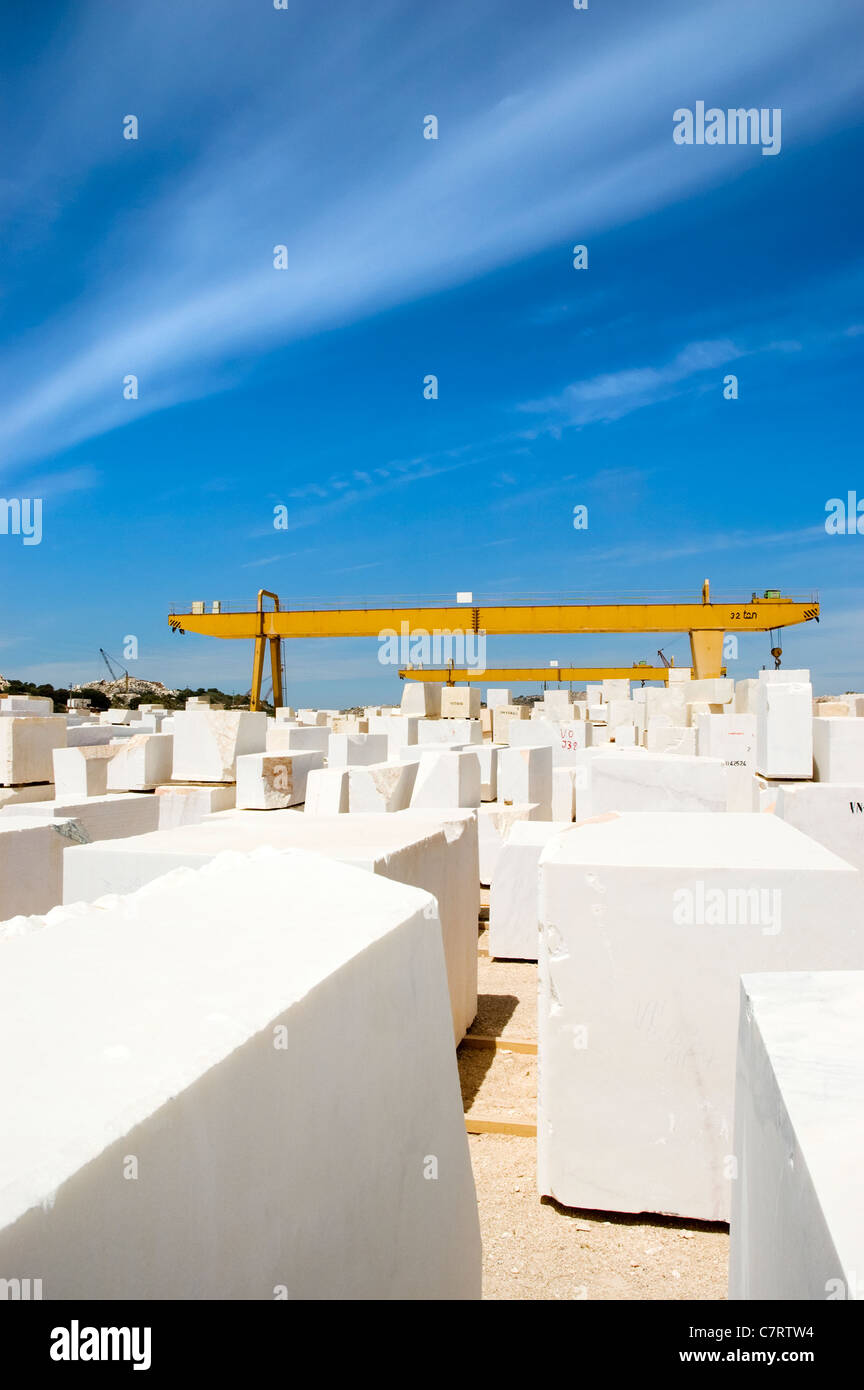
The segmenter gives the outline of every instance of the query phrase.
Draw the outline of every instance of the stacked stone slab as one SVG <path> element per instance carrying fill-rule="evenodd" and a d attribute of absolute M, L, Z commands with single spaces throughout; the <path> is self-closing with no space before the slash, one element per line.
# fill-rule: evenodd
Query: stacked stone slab
<path fill-rule="evenodd" d="M 736 1180 L 732 1186 L 729 1298 L 735 1300 L 860 1300 L 864 1295 L 864 1207 L 860 1180 L 864 1143 L 864 972 L 749 974 L 742 978 L 735 1107 Z"/>
<path fill-rule="evenodd" d="M 52 922 L 6 942 L 0 988 L 0 1047 L 17 1061 L 1 1081 L 5 1139 L 0 1164 L 0 1267 L 4 1274 L 38 1269 L 44 1297 L 55 1299 L 479 1299 L 481 1259 L 478 1219 L 450 1028 L 440 933 L 430 895 L 313 856 L 264 853 L 155 883 L 135 897 Z M 45 1066 L 45 1037 L 62 1038 Z"/>
<path fill-rule="evenodd" d="M 703 1220 L 728 1220 L 735 1035 L 739 975 L 754 970 L 857 969 L 864 966 L 860 875 L 852 867 L 775 817 L 740 814 L 705 816 L 672 813 L 614 816 L 581 825 L 552 839 L 541 857 L 538 1148 L 538 1190 L 570 1207 L 662 1212 Z"/>

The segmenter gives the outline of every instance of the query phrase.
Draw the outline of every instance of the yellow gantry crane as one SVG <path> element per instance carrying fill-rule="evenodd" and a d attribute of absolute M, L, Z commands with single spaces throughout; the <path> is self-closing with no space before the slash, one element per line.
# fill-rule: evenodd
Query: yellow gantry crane
<path fill-rule="evenodd" d="M 720 676 L 724 633 L 772 631 L 820 618 L 818 598 L 788 597 L 773 589 L 745 600 L 712 602 L 707 579 L 699 601 L 590 603 L 510 601 L 501 604 L 304 609 L 284 607 L 272 591 L 260 590 L 256 607 L 233 611 L 217 600 L 207 612 L 205 602 L 192 603 L 188 609 L 172 609 L 168 622 L 173 631 L 191 632 L 223 638 L 253 640 L 254 648 L 250 709 L 260 709 L 266 644 L 270 645 L 274 706 L 282 703 L 281 640 L 329 637 L 377 637 L 396 630 L 494 635 L 527 635 L 593 633 L 689 633 L 694 678 Z M 623 668 L 622 677 L 648 679 L 654 677 L 631 675 L 631 668 Z M 430 673 L 411 672 L 412 678 L 431 679 Z M 272 609 L 263 608 L 267 597 L 273 601 Z M 775 658 L 779 661 L 780 646 L 774 646 Z"/>
<path fill-rule="evenodd" d="M 646 664 L 635 664 L 631 667 L 573 667 L 557 666 L 530 668 L 484 668 L 456 667 L 452 665 L 442 668 L 406 667 L 399 670 L 399 678 L 414 681 L 437 682 L 453 686 L 458 683 L 475 683 L 493 684 L 500 681 L 509 684 L 543 682 L 597 682 L 605 680 L 661 681 L 668 685 L 670 667 L 651 667 Z"/>

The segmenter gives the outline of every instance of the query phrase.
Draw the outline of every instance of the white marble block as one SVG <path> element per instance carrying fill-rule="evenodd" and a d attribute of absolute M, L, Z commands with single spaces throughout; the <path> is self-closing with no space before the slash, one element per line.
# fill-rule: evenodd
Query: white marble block
<path fill-rule="evenodd" d="M 813 766 L 815 779 L 820 782 L 858 783 L 864 781 L 864 721 L 852 718 L 842 719 L 818 717 L 813 719 Z"/>
<path fill-rule="evenodd" d="M 169 734 L 140 734 L 128 740 L 118 748 L 109 762 L 107 772 L 107 791 L 138 791 L 151 790 L 170 779 L 172 774 L 173 752 L 173 736 Z"/>
<path fill-rule="evenodd" d="M 28 816 L 33 820 L 55 821 L 59 820 L 74 821 L 83 833 L 80 841 L 73 838 L 69 843 L 85 843 L 141 835 L 160 828 L 160 799 L 150 793 L 122 792 L 82 797 L 68 796 L 49 801 L 20 806 L 9 811 L 9 815 Z"/>
<path fill-rule="evenodd" d="M 551 805 L 532 804 L 506 805 L 501 802 L 481 803 L 477 813 L 480 884 L 490 885 L 503 842 L 511 827 L 515 822 L 524 820 L 551 821 Z"/>
<path fill-rule="evenodd" d="M 501 750 L 499 757 L 499 800 L 507 804 L 541 803 L 552 805 L 552 773 L 553 763 L 551 747 L 510 747 Z"/>
<path fill-rule="evenodd" d="M 666 725 L 655 719 L 650 719 L 646 730 L 644 747 L 650 751 L 678 756 L 693 757 L 697 751 L 695 727 L 677 726 Z"/>
<path fill-rule="evenodd" d="M 263 712 L 237 711 L 219 711 L 203 709 L 176 713 L 174 717 L 174 742 L 173 779 L 177 781 L 230 782 L 235 780 L 235 761 L 238 756 L 266 751 L 267 717 Z"/>
<path fill-rule="evenodd" d="M 553 821 L 567 823 L 580 819 L 586 814 L 584 800 L 578 805 L 582 814 L 577 814 L 577 787 L 583 796 L 589 785 L 589 770 L 584 764 L 575 766 L 553 767 L 551 813 Z"/>
<path fill-rule="evenodd" d="M 735 691 L 733 705 L 735 714 L 751 714 L 755 716 L 757 711 L 757 693 L 759 685 L 758 679 L 748 679 L 735 681 Z"/>
<path fill-rule="evenodd" d="M 496 743 L 509 743 L 509 733 L 512 722 L 530 719 L 530 707 L 524 704 L 516 705 L 499 705 L 493 709 L 493 738 Z"/>
<path fill-rule="evenodd" d="M 610 703 L 614 701 L 629 701 L 631 692 L 630 680 L 625 679 L 608 679 L 601 682 L 602 696 L 604 703 Z"/>
<path fill-rule="evenodd" d="M 116 732 L 114 728 L 91 724 L 69 725 L 67 721 L 67 734 L 66 747 L 78 747 L 103 746 L 111 742 Z"/>
<path fill-rule="evenodd" d="M 635 723 L 623 723 L 616 726 L 614 730 L 614 741 L 617 748 L 637 748 L 636 729 Z"/>
<path fill-rule="evenodd" d="M 469 751 L 455 751 L 447 750 L 424 752 L 419 761 L 410 804 L 412 808 L 478 808 L 481 801 L 481 773 L 478 755 Z"/>
<path fill-rule="evenodd" d="M 546 714 L 554 718 L 556 711 L 559 719 L 566 719 L 572 717 L 572 697 L 569 690 L 547 689 L 544 694 L 543 702 Z"/>
<path fill-rule="evenodd" d="M 275 719 L 277 723 L 281 723 L 294 722 L 296 718 L 296 712 L 294 708 L 286 706 L 280 706 L 275 709 Z"/>
<path fill-rule="evenodd" d="M 738 977 L 751 970 L 848 969 L 864 965 L 860 876 L 856 870 L 774 816 L 662 814 L 609 816 L 581 825 L 551 841 L 541 858 L 538 1149 L 539 1191 L 571 1207 L 657 1212 L 704 1220 L 728 1220 Z"/>
<path fill-rule="evenodd" d="M 489 802 L 497 800 L 497 773 L 499 750 L 499 746 L 489 743 L 476 746 L 473 750 L 479 761 L 481 778 L 481 802 Z"/>
<path fill-rule="evenodd" d="M 0 716 L 38 716 L 45 717 L 54 715 L 54 701 L 49 697 L 18 694 L 9 694 L 0 698 Z"/>
<path fill-rule="evenodd" d="M 275 810 L 303 804 L 305 800 L 308 773 L 323 766 L 322 754 L 312 751 L 293 753 L 259 753 L 242 755 L 236 759 L 236 805 L 238 809 L 257 810 Z"/>
<path fill-rule="evenodd" d="M 441 712 L 442 684 L 434 682 L 412 682 L 406 681 L 403 687 L 400 707 L 403 715 L 413 715 L 427 718 L 440 716 Z"/>
<path fill-rule="evenodd" d="M 53 749 L 53 778 L 55 786 L 55 798 L 97 796 L 106 794 L 108 769 L 110 762 L 117 752 L 116 748 L 106 745 L 94 745 Z"/>
<path fill-rule="evenodd" d="M 481 707 L 481 693 L 478 687 L 464 686 L 443 686 L 441 694 L 441 714 L 442 718 L 479 719 Z"/>
<path fill-rule="evenodd" d="M 266 752 L 299 752 L 316 751 L 326 758 L 332 736 L 328 727 L 290 725 L 282 726 L 278 724 L 268 729 Z"/>
<path fill-rule="evenodd" d="M 363 733 L 353 734 L 333 733 L 330 739 L 328 754 L 328 767 L 345 767 L 351 765 L 365 765 L 387 761 L 389 753 L 389 740 L 386 734 Z"/>
<path fill-rule="evenodd" d="M 539 865 L 541 853 L 553 836 L 571 830 L 571 822 L 566 821 L 517 821 L 512 825 L 503 842 L 491 880 L 489 922 L 489 951 L 491 957 L 535 961 L 538 957 L 539 931 Z"/>
<path fill-rule="evenodd" d="M 300 725 L 308 727 L 327 727 L 327 712 L 309 709 L 298 709 L 296 713 L 297 720 Z"/>
<path fill-rule="evenodd" d="M 46 802 L 53 799 L 55 790 L 52 782 L 14 787 L 8 787 L 0 786 L 0 813 L 13 810 L 19 805 Z"/>
<path fill-rule="evenodd" d="M 812 688 L 809 684 L 773 681 L 760 678 L 757 694 L 756 770 L 769 778 L 811 778 L 813 770 Z M 780 674 L 775 672 L 762 672 L 764 677 Z"/>
<path fill-rule="evenodd" d="M 51 715 L 46 716 L 12 714 L 0 720 L 0 785 L 13 786 L 53 781 L 53 749 L 66 747 L 67 734 L 65 715 Z"/>
<path fill-rule="evenodd" d="M 592 814 L 599 815 L 614 811 L 629 812 L 669 812 L 674 811 L 725 812 L 727 808 L 726 769 L 720 760 L 649 752 L 622 750 L 608 756 L 596 758 L 591 764 Z"/>
<path fill-rule="evenodd" d="M 741 984 L 735 1107 L 735 1153 L 739 1170 L 731 1192 L 729 1300 L 842 1301 L 864 1299 L 864 1197 L 861 1183 L 864 1137 L 864 973 L 857 971 L 744 975 Z"/>
<path fill-rule="evenodd" d="M 784 784 L 772 789 L 771 796 L 774 802 L 774 813 L 864 873 L 864 778 L 856 783 L 801 782 Z"/>
<path fill-rule="evenodd" d="M 168 830 L 184 825 L 200 823 L 206 816 L 234 808 L 236 804 L 236 790 L 234 784 L 205 786 L 185 785 L 163 785 L 155 789 L 158 806 L 158 825 L 152 828 Z"/>
<path fill-rule="evenodd" d="M 266 816 L 255 810 L 238 810 L 210 816 L 200 824 L 108 843 L 78 847 L 64 858 L 64 902 L 88 902 L 107 894 L 131 892 L 179 867 L 198 868 L 228 849 L 246 853 L 264 845 L 275 849 L 300 848 L 361 867 L 365 870 L 433 893 L 438 902 L 451 995 L 454 1042 L 460 1041 L 477 1011 L 477 925 L 479 899 L 476 815 L 471 811 L 406 811 L 402 814 L 311 816 L 291 811 Z"/>
<path fill-rule="evenodd" d="M 683 692 L 687 702 L 698 702 L 703 701 L 710 704 L 717 704 L 728 705 L 734 701 L 735 691 L 735 683 L 732 678 L 719 677 L 715 678 L 691 679 L 686 685 Z"/>
<path fill-rule="evenodd" d="M 697 738 L 697 752 L 699 756 L 721 759 L 727 766 L 752 768 L 754 764 L 756 741 L 756 715 L 731 713 L 727 714 L 708 714 L 700 715 L 696 724 Z"/>
<path fill-rule="evenodd" d="M 446 745 L 459 744 L 482 744 L 482 727 L 479 719 L 430 719 L 420 718 L 417 725 L 418 744 L 423 745 L 442 744 Z"/>
<path fill-rule="evenodd" d="M 440 927 L 431 895 L 310 854 L 263 852 L 252 857 L 230 856 L 196 873 L 182 872 L 127 899 L 64 915 L 4 943 L 0 1001 L 0 1046 L 17 1059 L 0 1084 L 5 1137 L 0 1165 L 0 1270 L 38 1272 L 48 1298 L 60 1299 L 273 1299 L 275 1289 L 308 1301 L 480 1298 L 481 1252 L 476 1205 L 451 1030 Z M 139 1182 L 122 1181 L 129 1154 L 138 1161 Z M 63 1039 L 46 1056 L 45 1037 Z M 429 1154 L 436 1158 L 435 1181 L 429 1181 Z"/>
<path fill-rule="evenodd" d="M 488 688 L 486 694 L 486 705 L 489 710 L 492 710 L 503 705 L 509 705 L 511 702 L 511 695 L 510 690 L 500 688 L 496 689 Z"/>
<path fill-rule="evenodd" d="M 391 813 L 403 810 L 409 806 L 419 764 L 411 762 L 393 763 L 386 762 L 364 766 L 356 766 L 348 768 L 348 786 L 349 812 L 382 812 Z"/>
<path fill-rule="evenodd" d="M 544 718 L 533 718 L 528 721 L 515 721 L 510 724 L 509 743 L 511 748 L 547 746 L 551 748 L 553 766 L 573 765 L 578 759 L 578 753 L 586 746 L 589 724 L 581 719 L 560 723 Z"/>
<path fill-rule="evenodd" d="M 308 773 L 304 811 L 308 815 L 319 816 L 328 816 L 345 814 L 349 811 L 348 790 L 348 767 L 317 768 Z"/>
<path fill-rule="evenodd" d="M 67 817 L 57 818 L 4 814 L 0 819 L 0 922 L 15 916 L 47 912 L 62 901 L 63 851 L 70 844 L 86 844 L 88 838 L 84 829 L 76 820 Z"/>

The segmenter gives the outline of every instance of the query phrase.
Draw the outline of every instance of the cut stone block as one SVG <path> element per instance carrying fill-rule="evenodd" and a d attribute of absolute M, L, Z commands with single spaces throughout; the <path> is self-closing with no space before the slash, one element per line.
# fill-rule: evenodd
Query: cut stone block
<path fill-rule="evenodd" d="M 28 695 L 13 695 L 3 696 L 0 700 L 0 716 L 52 716 L 54 712 L 54 701 L 49 697 L 43 697 Z"/>
<path fill-rule="evenodd" d="M 510 705 L 511 702 L 509 689 L 496 689 L 488 688 L 486 694 L 486 705 L 488 709 L 492 710 L 503 705 Z"/>
<path fill-rule="evenodd" d="M 53 782 L 53 750 L 66 746 L 67 734 L 65 716 L 10 715 L 0 720 L 0 785 L 13 786 L 46 782 Z"/>
<path fill-rule="evenodd" d="M 669 726 L 652 719 L 646 728 L 645 747 L 650 751 L 672 755 L 691 757 L 696 755 L 696 729 L 684 726 Z"/>
<path fill-rule="evenodd" d="M 499 749 L 497 745 L 487 743 L 476 747 L 475 751 L 480 764 L 481 786 L 480 798 L 483 803 L 497 800 L 497 772 Z"/>
<path fill-rule="evenodd" d="M 277 723 L 292 722 L 296 719 L 296 712 L 292 707 L 284 706 L 280 706 L 275 709 L 275 718 Z"/>
<path fill-rule="evenodd" d="M 553 690 L 547 689 L 543 700 L 545 711 L 550 717 L 554 717 L 554 712 L 558 710 L 560 719 L 571 718 L 572 698 L 569 690 Z"/>
<path fill-rule="evenodd" d="M 87 844 L 86 832 L 78 822 L 71 818 L 53 819 L 28 815 L 0 816 L 0 922 L 15 916 L 47 912 L 62 901 L 63 849 L 70 844 Z"/>
<path fill-rule="evenodd" d="M 77 844 L 140 835 L 160 828 L 160 815 L 159 802 L 153 794 L 145 793 L 115 793 L 86 797 L 65 796 L 54 800 L 15 807 L 8 812 L 8 816 L 29 817 L 31 823 L 38 820 L 52 821 L 69 820 L 76 822 L 83 832 L 83 841 L 73 838 L 68 843 Z M 61 902 L 63 892 L 55 901 Z"/>
<path fill-rule="evenodd" d="M 237 757 L 249 753 L 264 752 L 266 748 L 267 716 L 262 712 L 240 711 L 219 711 L 204 709 L 177 713 L 174 717 L 174 742 L 173 781 L 230 782 L 235 780 L 235 762 Z"/>
<path fill-rule="evenodd" d="M 757 693 L 760 682 L 756 679 L 746 679 L 735 682 L 734 710 L 738 714 L 751 714 L 755 716 L 757 709 Z"/>
<path fill-rule="evenodd" d="M 55 792 L 55 799 L 97 796 L 106 794 L 108 769 L 110 762 L 117 753 L 116 746 L 98 745 L 58 748 L 53 749 L 53 761 Z"/>
<path fill-rule="evenodd" d="M 412 808 L 426 809 L 443 808 L 478 808 L 481 801 L 481 774 L 479 756 L 471 751 L 454 751 L 447 749 L 440 751 L 424 752 L 419 761 L 410 804 Z"/>
<path fill-rule="evenodd" d="M 482 744 L 482 727 L 479 719 L 419 719 L 417 727 L 418 743 L 422 745 L 439 744 Z"/>
<path fill-rule="evenodd" d="M 601 685 L 604 702 L 609 703 L 616 701 L 629 701 L 630 697 L 631 687 L 629 679 L 609 679 L 602 681 Z"/>
<path fill-rule="evenodd" d="M 341 767 L 384 762 L 388 760 L 389 742 L 387 735 L 370 733 L 346 734 L 335 733 L 331 735 L 328 753 L 328 767 Z"/>
<path fill-rule="evenodd" d="M 569 1206 L 607 1210 L 662 1212 L 702 1220 L 728 1220 L 738 976 L 751 970 L 850 969 L 864 964 L 860 875 L 850 866 L 775 817 L 733 813 L 722 816 L 675 814 L 606 816 L 551 840 L 541 859 L 538 1150 L 539 1191 Z"/>
<path fill-rule="evenodd" d="M 733 1183 L 730 1240 L 729 1298 L 735 1300 L 860 1300 L 864 1295 L 864 1207 L 860 1181 L 864 1120 L 864 973 L 842 972 L 746 975 L 741 982 L 735 1110 L 735 1149 L 738 1165 L 737 1181 Z"/>
<path fill-rule="evenodd" d="M 0 1082 L 5 1135 L 0 1170 L 0 1269 L 36 1271 L 53 1299 L 270 1299 L 282 1288 L 289 1298 L 325 1300 L 479 1299 L 481 1270 L 479 1227 L 450 1025 L 440 931 L 430 895 L 305 853 L 262 853 L 248 860 L 234 855 L 195 874 L 182 873 L 127 900 L 76 913 L 5 942 L 0 994 L 0 1047 L 17 1061 Z M 141 1182 L 121 1181 L 130 1153 L 140 1166 Z M 63 1039 L 47 1061 L 44 1039 Z M 436 1158 L 435 1181 L 428 1181 L 430 1154 Z"/>
<path fill-rule="evenodd" d="M 299 724 L 303 726 L 314 727 L 325 727 L 327 724 L 327 713 L 324 711 L 320 711 L 308 709 L 298 709 L 296 717 Z"/>
<path fill-rule="evenodd" d="M 206 816 L 234 808 L 236 801 L 236 790 L 234 785 L 197 786 L 193 785 L 163 785 L 155 789 L 159 805 L 158 830 L 169 830 L 183 825 L 200 823 Z"/>
<path fill-rule="evenodd" d="M 727 705 L 734 701 L 735 691 L 735 683 L 733 679 L 724 677 L 691 680 L 686 685 L 684 692 L 685 698 L 688 702 L 701 701 L 711 704 Z"/>
<path fill-rule="evenodd" d="M 226 850 L 249 852 L 261 846 L 304 849 L 431 892 L 438 900 L 451 998 L 454 1042 L 459 1042 L 476 1014 L 477 926 L 479 903 L 477 840 L 474 812 L 411 812 L 395 815 L 363 815 L 309 816 L 289 810 L 263 816 L 257 811 L 239 810 L 211 816 L 199 825 L 81 848 L 64 860 L 64 899 L 67 904 L 91 901 L 107 894 L 132 892 L 178 867 L 198 868 Z M 285 885 L 286 900 L 291 898 L 291 882 Z"/>
<path fill-rule="evenodd" d="M 752 768 L 755 760 L 756 730 L 756 719 L 753 714 L 704 714 L 699 716 L 697 723 L 697 751 L 699 755 L 721 759 L 727 766 Z"/>
<path fill-rule="evenodd" d="M 348 767 L 348 780 L 349 812 L 382 812 L 391 813 L 403 810 L 409 806 L 417 772 L 417 763 L 402 762 L 398 763 L 381 763 L 358 767 Z"/>
<path fill-rule="evenodd" d="M 510 748 L 547 746 L 552 749 L 553 766 L 571 765 L 577 761 L 578 752 L 586 746 L 588 722 L 580 720 L 559 723 L 544 719 L 532 719 L 528 721 L 514 721 L 510 726 Z"/>
<path fill-rule="evenodd" d="M 331 733 L 337 735 L 353 735 L 368 734 L 369 730 L 368 720 L 364 718 L 344 716 L 332 717 L 330 723 Z"/>
<path fill-rule="evenodd" d="M 281 729 L 277 724 L 267 732 L 267 752 L 297 752 L 316 751 L 327 757 L 331 734 L 329 728 L 313 726 L 289 726 Z"/>
<path fill-rule="evenodd" d="M 512 722 L 530 719 L 530 708 L 526 705 L 520 704 L 518 705 L 501 705 L 494 708 L 493 713 L 493 738 L 495 742 L 505 744 L 509 742 L 509 730 Z"/>
<path fill-rule="evenodd" d="M 54 783 L 43 783 L 16 787 L 6 787 L 0 786 L 0 811 L 11 810 L 20 805 L 34 803 L 41 803 L 52 800 L 55 794 Z"/>
<path fill-rule="evenodd" d="M 512 825 L 503 842 L 491 880 L 489 922 L 489 951 L 491 957 L 535 961 L 538 957 L 539 935 L 539 864 L 541 854 L 552 837 L 572 828 L 570 821 L 517 821 Z"/>
<path fill-rule="evenodd" d="M 714 759 L 623 750 L 610 756 L 595 759 L 591 765 L 591 813 L 596 816 L 612 812 L 666 812 L 679 811 L 718 812 L 727 810 L 727 784 L 725 767 L 719 759 Z"/>
<path fill-rule="evenodd" d="M 774 669 L 772 670 L 761 670 L 758 677 L 759 683 L 780 684 L 811 684 L 810 669 Z"/>
<path fill-rule="evenodd" d="M 401 700 L 401 712 L 405 715 L 414 715 L 422 717 L 439 717 L 441 712 L 441 695 L 442 687 L 440 683 L 430 682 L 410 682 L 406 681 L 403 688 Z"/>
<path fill-rule="evenodd" d="M 467 686 L 463 687 L 453 687 L 443 686 L 441 694 L 441 718 L 480 719 L 481 695 L 479 688 Z"/>
<path fill-rule="evenodd" d="M 481 804 L 477 812 L 480 883 L 489 887 L 504 839 L 514 823 L 523 820 L 551 821 L 551 807 L 537 804 L 515 805 L 505 805 L 499 802 Z"/>
<path fill-rule="evenodd" d="M 780 674 L 775 672 L 761 672 L 757 693 L 756 770 L 769 778 L 812 778 L 813 724 L 811 710 L 812 688 L 809 684 L 771 681 L 761 677 Z"/>
<path fill-rule="evenodd" d="M 151 790 L 171 777 L 173 758 L 173 736 L 169 734 L 140 734 L 130 739 L 117 749 L 107 767 L 107 791 L 138 791 Z"/>
<path fill-rule="evenodd" d="M 623 723 L 616 726 L 614 730 L 614 741 L 617 748 L 633 748 L 637 747 L 636 733 L 636 726 L 632 723 Z"/>
<path fill-rule="evenodd" d="M 790 783 L 773 788 L 774 813 L 864 873 L 864 779 L 856 783 Z"/>
<path fill-rule="evenodd" d="M 537 803 L 551 805 L 552 797 L 552 750 L 548 747 L 511 747 L 500 750 L 499 758 L 499 800 L 507 804 L 516 805 Z"/>
<path fill-rule="evenodd" d="M 850 719 L 818 718 L 813 719 L 813 766 L 815 779 L 819 782 L 855 783 L 864 781 L 864 720 Z"/>
<path fill-rule="evenodd" d="M 125 726 L 137 722 L 140 717 L 137 711 L 133 711 L 129 709 L 109 709 L 99 713 L 99 723 L 104 726 Z"/>
<path fill-rule="evenodd" d="M 836 701 L 822 701 L 814 700 L 813 707 L 813 713 L 815 717 L 824 718 L 848 718 L 851 713 L 849 706 L 846 702 Z"/>
<path fill-rule="evenodd" d="M 345 814 L 349 811 L 348 777 L 347 767 L 318 768 L 309 772 L 307 779 L 304 812 L 309 815 L 320 816 L 328 816 Z"/>
<path fill-rule="evenodd" d="M 293 753 L 261 753 L 242 755 L 236 759 L 236 805 L 238 809 L 259 810 L 276 810 L 302 804 L 305 800 L 308 773 L 323 766 L 322 754 L 314 751 Z"/>

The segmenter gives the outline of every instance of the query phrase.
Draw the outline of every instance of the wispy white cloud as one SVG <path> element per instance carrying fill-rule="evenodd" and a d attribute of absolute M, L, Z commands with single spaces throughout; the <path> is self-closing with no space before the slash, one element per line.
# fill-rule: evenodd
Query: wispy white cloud
<path fill-rule="evenodd" d="M 392 3 L 346 8 L 343 28 L 322 15 L 241 17 L 226 0 L 213 0 L 205 27 L 197 11 L 155 0 L 144 16 L 124 11 L 125 28 L 107 18 L 101 2 L 88 6 L 73 38 L 55 43 L 33 85 L 34 93 L 72 92 L 59 133 L 23 140 L 15 162 L 21 173 L 0 190 L 6 216 L 47 242 L 61 209 L 115 170 L 122 179 L 135 167 L 146 181 L 154 153 L 174 162 L 106 223 L 74 300 L 0 359 L 0 447 L 6 461 L 38 458 L 170 406 L 230 387 L 246 356 L 454 284 L 554 245 L 595 234 L 740 173 L 754 152 L 746 148 L 682 149 L 672 145 L 667 92 L 692 100 L 695 70 L 705 95 L 737 97 L 743 83 L 774 106 L 793 94 L 797 125 L 809 138 L 847 109 L 861 85 L 857 54 L 841 37 L 850 15 L 838 1 L 764 0 L 757 19 L 745 0 L 626 13 L 600 50 L 555 44 L 555 20 L 490 3 L 438 6 L 408 31 L 399 27 L 405 8 Z M 497 52 L 493 38 L 506 19 L 524 26 L 518 64 Z M 484 36 L 491 54 L 468 85 L 452 54 L 473 49 Z M 137 104 L 143 121 L 138 146 L 119 140 L 119 117 Z M 441 139 L 423 142 L 419 125 L 430 102 L 440 110 Z M 95 66 L 107 73 L 107 87 L 94 94 L 78 77 Z M 120 383 L 128 371 L 140 376 L 140 399 L 124 401 Z M 583 412 L 610 410 L 612 396 L 579 400 Z M 272 247 L 288 245 L 289 270 L 272 269 Z M 634 377 L 629 391 L 646 395 L 653 382 Z M 742 52 L 741 28 L 757 38 Z M 217 365 L 230 355 L 231 373 Z"/>

